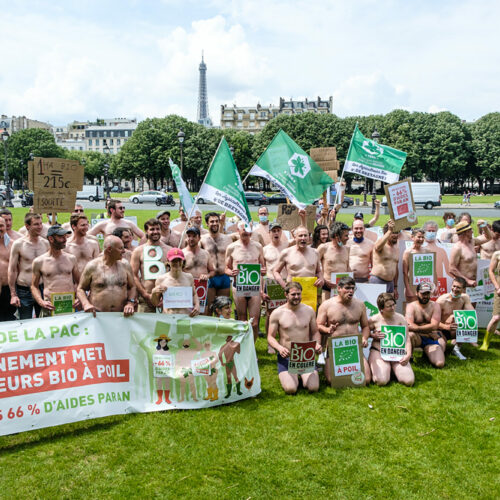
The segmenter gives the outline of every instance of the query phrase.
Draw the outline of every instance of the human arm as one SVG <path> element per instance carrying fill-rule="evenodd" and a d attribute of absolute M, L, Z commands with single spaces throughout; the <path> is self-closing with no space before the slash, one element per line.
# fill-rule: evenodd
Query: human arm
<path fill-rule="evenodd" d="M 125 267 L 127 275 L 127 301 L 125 305 L 123 311 L 125 317 L 130 316 L 134 314 L 135 309 L 134 304 L 136 300 L 137 295 L 137 291 L 131 266 L 128 262 L 124 262 Z"/>
<path fill-rule="evenodd" d="M 319 288 L 323 286 L 324 282 L 322 266 L 321 265 L 321 261 L 319 257 L 319 255 L 317 255 L 316 269 L 315 271 L 316 281 L 314 282 L 314 286 Z M 315 249 L 310 249 L 312 250 L 317 253 Z"/>
<path fill-rule="evenodd" d="M 368 345 L 368 339 L 370 336 L 370 329 L 367 316 L 366 310 L 366 306 L 363 304 L 361 304 L 362 308 L 362 312 L 360 320 L 361 331 L 362 335 L 362 343 L 363 347 L 367 347 Z"/>
<path fill-rule="evenodd" d="M 86 291 L 90 289 L 92 279 L 92 275 L 95 267 L 92 260 L 85 267 L 83 272 L 81 275 L 79 284 L 77 290 L 77 295 L 83 308 L 85 312 L 92 312 L 95 318 L 96 309 L 90 302 L 87 297 Z"/>
<path fill-rule="evenodd" d="M 408 333 L 408 326 L 405 320 L 404 323 L 404 327 L 405 325 L 407 330 L 406 341 L 405 349 L 406 351 L 406 355 L 398 362 L 403 366 L 407 365 L 411 358 L 412 354 L 412 344 L 410 335 Z"/>
<path fill-rule="evenodd" d="M 500 286 L 499 282 L 495 273 L 497 268 L 498 268 L 498 264 L 500 257 L 500 251 L 498 251 L 493 254 L 490 264 L 489 269 L 489 276 L 491 280 L 493 285 L 494 285 L 496 294 L 500 296 Z"/>
<path fill-rule="evenodd" d="M 316 321 L 316 317 L 314 312 L 312 309 L 310 312 L 310 320 L 309 325 L 310 339 L 316 342 L 315 349 L 316 353 L 320 354 L 322 350 L 321 341 L 321 335 L 319 332 Z"/>
<path fill-rule="evenodd" d="M 16 287 L 16 283 L 18 275 L 19 254 L 19 250 L 21 242 L 17 245 L 15 241 L 11 250 L 8 267 L 8 282 L 10 290 L 11 295 L 11 299 L 10 304 L 16 307 L 20 307 L 20 300 L 17 294 Z"/>
<path fill-rule="evenodd" d="M 102 234 L 104 235 L 105 228 L 107 223 L 109 222 L 105 221 L 104 221 L 97 224 L 90 229 L 87 234 L 91 236 L 97 236 L 98 234 Z"/>
<path fill-rule="evenodd" d="M 322 303 L 319 308 L 317 318 L 316 320 L 319 333 L 327 336 L 331 336 L 335 331 L 339 323 L 337 322 L 329 323 L 327 312 L 328 307 L 326 303 Z"/>
<path fill-rule="evenodd" d="M 163 284 L 163 278 L 161 277 L 155 281 L 155 285 L 151 292 L 151 302 L 156 308 L 160 304 L 162 297 L 163 293 L 167 290 L 167 286 Z"/>
<path fill-rule="evenodd" d="M 143 297 L 147 302 L 151 302 L 151 294 L 147 292 L 140 278 L 139 274 L 141 270 L 141 257 L 143 254 L 143 247 L 141 246 L 135 249 L 132 253 L 130 264 L 132 272 L 134 279 L 135 286 L 139 295 Z"/>
<path fill-rule="evenodd" d="M 53 310 L 54 308 L 53 304 L 49 301 L 44 300 L 41 294 L 39 287 L 41 275 L 41 269 L 42 261 L 37 258 L 33 261 L 32 268 L 32 274 L 31 293 L 35 302 L 43 308 L 50 310 Z"/>
<path fill-rule="evenodd" d="M 477 223 L 478 229 L 483 232 L 478 237 L 474 239 L 474 244 L 477 245 L 481 245 L 492 239 L 492 233 L 488 225 L 484 220 L 481 219 L 477 221 Z"/>
<path fill-rule="evenodd" d="M 227 247 L 226 252 L 225 259 L 226 263 L 225 272 L 226 275 L 234 277 L 238 275 L 239 271 L 237 268 L 233 270 L 233 255 L 232 257 L 233 249 L 233 245 L 231 244 Z"/>
<path fill-rule="evenodd" d="M 143 243 L 145 239 L 145 235 L 143 231 L 138 228 L 135 224 L 129 221 L 129 229 L 132 231 L 133 235 L 137 236 L 138 239 L 142 241 L 140 242 Z"/>
<path fill-rule="evenodd" d="M 207 281 L 215 275 L 215 268 L 213 262 L 213 260 L 210 254 L 208 254 L 207 267 L 207 274 L 201 274 L 199 278 L 202 281 Z"/>
<path fill-rule="evenodd" d="M 368 223 L 369 227 L 373 227 L 375 225 L 379 218 L 380 214 L 380 208 L 381 204 L 380 200 L 375 200 L 375 212 L 373 217 Z"/>
<path fill-rule="evenodd" d="M 189 315 L 190 317 L 194 317 L 200 313 L 200 305 L 198 295 L 194 286 L 194 278 L 191 283 L 192 287 L 193 307 Z"/>
<path fill-rule="evenodd" d="M 73 279 L 75 296 L 75 300 L 74 305 L 75 309 L 79 308 L 81 305 L 81 303 L 79 299 L 77 294 L 78 286 L 80 279 L 80 273 L 77 264 L 76 257 L 72 256 L 71 254 L 73 264 L 72 275 Z"/>
<path fill-rule="evenodd" d="M 288 252 L 284 251 L 280 255 L 278 263 L 276 266 L 273 270 L 273 276 L 275 280 L 279 283 L 282 288 L 286 287 L 285 281 L 283 279 L 281 275 L 281 272 L 285 266 L 286 262 L 285 260 L 287 253 Z"/>
<path fill-rule="evenodd" d="M 271 314 L 269 322 L 269 326 L 268 333 L 267 337 L 268 345 L 273 348 L 279 353 L 281 357 L 286 358 L 290 355 L 290 351 L 279 343 L 276 339 L 277 334 L 279 331 L 279 318 L 282 311 L 276 308 Z"/>
<path fill-rule="evenodd" d="M 408 248 L 403 254 L 402 263 L 403 277 L 405 290 L 405 294 L 407 298 L 411 298 L 415 297 L 415 293 L 410 285 L 409 276 L 409 269 L 410 251 Z M 397 285 L 397 280 L 395 282 Z"/>
<path fill-rule="evenodd" d="M 388 229 L 381 238 L 376 241 L 374 247 L 375 251 L 380 252 L 381 252 L 383 248 L 388 241 L 392 234 L 394 227 L 395 222 L 391 219 L 389 219 L 388 224 Z"/>

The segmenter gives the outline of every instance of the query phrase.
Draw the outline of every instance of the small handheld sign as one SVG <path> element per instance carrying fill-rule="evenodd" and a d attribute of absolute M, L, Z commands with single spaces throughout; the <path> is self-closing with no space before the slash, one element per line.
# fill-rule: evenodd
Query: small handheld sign
<path fill-rule="evenodd" d="M 358 387 L 365 384 L 364 361 L 362 347 L 362 337 L 360 334 L 347 336 L 331 337 L 328 340 L 328 350 L 329 356 L 328 360 L 331 376 L 331 387 Z"/>
<path fill-rule="evenodd" d="M 52 305 L 54 306 L 54 310 L 52 312 L 53 316 L 65 314 L 70 314 L 74 312 L 74 308 L 73 306 L 75 299 L 75 292 L 69 292 L 67 293 L 51 293 L 50 297 Z"/>
<path fill-rule="evenodd" d="M 315 369 L 315 357 L 316 353 L 315 351 L 316 341 L 310 341 L 308 342 L 291 342 L 290 358 L 288 368 L 288 373 L 299 374 L 312 373 Z"/>
<path fill-rule="evenodd" d="M 390 325 L 381 325 L 381 332 L 385 334 L 385 337 L 380 342 L 380 353 L 383 360 L 394 362 L 392 361 L 398 362 L 406 356 L 406 326 Z"/>
<path fill-rule="evenodd" d="M 398 231 L 410 226 L 415 226 L 418 222 L 411 186 L 411 179 L 404 179 L 404 180 L 396 182 L 392 184 L 386 185 L 384 187 L 391 219 L 395 221 L 395 230 Z"/>
<path fill-rule="evenodd" d="M 236 295 L 242 297 L 258 296 L 260 294 L 261 274 L 261 268 L 260 264 L 238 264 L 238 270 L 239 272 L 235 279 L 236 291 Z"/>
<path fill-rule="evenodd" d="M 198 296 L 200 307 L 200 313 L 204 313 L 205 312 L 207 297 L 208 285 L 208 281 L 204 280 L 204 281 L 197 279 L 194 280 L 194 285 L 196 292 Z"/>
<path fill-rule="evenodd" d="M 453 310 L 454 320 L 457 325 L 456 338 L 457 343 L 476 343 L 478 339 L 478 327 L 477 312 L 474 310 Z"/>
<path fill-rule="evenodd" d="M 274 279 L 266 278 L 266 293 L 270 299 L 268 302 L 268 309 L 272 310 L 286 303 L 286 298 L 284 290 L 278 282 Z"/>
<path fill-rule="evenodd" d="M 180 287 L 168 287 L 166 291 L 163 294 L 163 309 L 182 308 L 193 308 L 193 302 L 192 287 L 182 286 Z"/>

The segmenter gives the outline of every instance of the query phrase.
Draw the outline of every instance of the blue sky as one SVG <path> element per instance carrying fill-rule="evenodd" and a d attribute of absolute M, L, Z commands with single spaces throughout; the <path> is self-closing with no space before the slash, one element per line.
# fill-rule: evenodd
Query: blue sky
<path fill-rule="evenodd" d="M 209 108 L 214 123 L 219 124 L 221 104 L 248 105 L 278 103 L 278 97 L 309 98 L 334 96 L 334 113 L 340 116 L 386 113 L 396 108 L 432 112 L 448 110 L 467 120 L 474 120 L 489 112 L 500 110 L 500 38 L 497 22 L 500 17 L 500 2 L 492 0 L 422 1 L 369 0 L 351 1 L 235 0 L 196 2 L 187 0 L 139 1 L 9 1 L 1 8 L 0 31 L 2 35 L 2 70 L 0 74 L 0 114 L 27 116 L 59 125 L 99 117 L 150 117 L 176 113 L 195 120 L 197 105 L 198 67 L 203 49 L 208 69 Z"/>

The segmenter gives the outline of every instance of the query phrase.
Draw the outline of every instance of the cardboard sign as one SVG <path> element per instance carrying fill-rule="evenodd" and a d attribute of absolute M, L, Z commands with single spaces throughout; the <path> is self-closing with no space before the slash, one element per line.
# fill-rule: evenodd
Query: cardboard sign
<path fill-rule="evenodd" d="M 329 355 L 328 362 L 330 366 L 331 382 L 331 387 L 358 387 L 365 384 L 364 361 L 362 347 L 362 336 L 360 334 L 347 336 L 331 337 L 328 340 L 328 351 Z"/>
<path fill-rule="evenodd" d="M 478 337 L 478 322 L 476 310 L 453 310 L 454 320 L 457 325 L 456 338 L 457 343 L 477 343 Z"/>
<path fill-rule="evenodd" d="M 479 285 L 475 287 L 466 287 L 466 292 L 470 299 L 472 303 L 483 300 L 484 294 L 484 289 L 483 285 Z"/>
<path fill-rule="evenodd" d="M 436 256 L 435 252 L 428 252 L 424 253 L 410 253 L 409 256 L 410 284 L 415 293 L 417 285 L 421 283 L 428 283 L 437 284 L 436 267 Z"/>
<path fill-rule="evenodd" d="M 237 268 L 239 272 L 235 279 L 236 295 L 242 297 L 258 296 L 260 294 L 261 276 L 261 268 L 260 264 L 238 264 Z"/>
<path fill-rule="evenodd" d="M 406 338 L 407 332 L 406 326 L 390 325 L 381 325 L 381 332 L 385 334 L 385 337 L 380 342 L 380 353 L 383 360 L 393 362 L 398 362 L 406 356 Z"/>
<path fill-rule="evenodd" d="M 166 309 L 189 308 L 193 308 L 193 302 L 192 287 L 184 286 L 179 287 L 168 287 L 163 296 L 163 308 Z"/>
<path fill-rule="evenodd" d="M 204 313 L 205 311 L 207 299 L 208 285 L 208 281 L 204 280 L 205 281 L 202 281 L 198 279 L 194 279 L 194 286 L 199 300 L 200 308 L 200 313 Z"/>
<path fill-rule="evenodd" d="M 286 303 L 285 291 L 277 281 L 273 279 L 266 278 L 266 293 L 270 299 L 267 304 L 268 304 L 268 309 L 271 310 L 276 308 Z"/>
<path fill-rule="evenodd" d="M 315 369 L 315 359 L 316 353 L 315 351 L 316 341 L 310 341 L 308 342 L 291 342 L 290 358 L 289 359 L 288 372 L 294 374 L 299 374 L 312 373 Z"/>
<path fill-rule="evenodd" d="M 28 188 L 34 191 L 34 203 L 33 208 L 36 213 L 43 213 L 72 212 L 76 201 L 76 193 L 83 188 L 84 168 L 78 161 L 58 158 L 43 158 L 37 157 L 32 161 L 28 162 Z"/>
<path fill-rule="evenodd" d="M 173 355 L 169 354 L 162 355 L 154 354 L 153 357 L 153 378 L 160 378 L 169 377 L 173 376 Z"/>
<path fill-rule="evenodd" d="M 317 279 L 316 277 L 293 277 L 292 281 L 300 283 L 302 287 L 302 303 L 312 307 L 315 312 L 317 310 L 318 290 L 314 285 Z"/>
<path fill-rule="evenodd" d="M 64 314 L 70 314 L 74 312 L 75 292 L 69 292 L 67 293 L 51 293 L 50 297 L 52 305 L 54 306 L 54 310 L 52 312 L 53 316 Z"/>
<path fill-rule="evenodd" d="M 356 289 L 354 293 L 354 297 L 362 301 L 365 305 L 367 313 L 368 319 L 379 312 L 377 305 L 377 299 L 380 294 L 386 292 L 386 285 L 382 284 L 360 283 L 356 283 Z"/>
<path fill-rule="evenodd" d="M 162 262 L 163 254 L 163 250 L 161 246 L 151 245 L 146 245 L 143 249 L 143 263 L 144 273 L 143 280 L 155 280 L 161 275 L 165 274 L 166 270 L 166 265 Z"/>
<path fill-rule="evenodd" d="M 276 221 L 282 225 L 282 229 L 292 231 L 302 224 L 299 214 L 298 215 L 299 210 L 295 205 L 289 204 L 279 204 Z M 306 225 L 309 232 L 313 232 L 316 220 L 316 206 L 312 205 L 306 206 Z"/>
<path fill-rule="evenodd" d="M 418 224 L 418 220 L 411 187 L 411 179 L 406 179 L 392 184 L 386 185 L 384 187 L 391 219 L 393 219 L 395 223 L 395 230 L 399 231 L 407 227 L 416 225 Z"/>

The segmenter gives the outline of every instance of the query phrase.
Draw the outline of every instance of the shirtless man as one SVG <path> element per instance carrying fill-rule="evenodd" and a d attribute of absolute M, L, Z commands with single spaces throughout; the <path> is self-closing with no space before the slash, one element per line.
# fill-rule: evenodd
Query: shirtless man
<path fill-rule="evenodd" d="M 156 219 L 160 222 L 161 226 L 161 241 L 165 244 L 171 247 L 178 247 L 180 240 L 181 234 L 174 230 L 170 229 L 170 211 L 166 210 L 162 210 L 156 215 Z"/>
<path fill-rule="evenodd" d="M 346 245 L 349 237 L 349 229 L 347 225 L 341 222 L 333 222 L 331 233 L 332 238 L 331 242 L 326 243 L 319 246 L 317 251 L 319 256 L 323 273 L 324 282 L 322 296 L 322 302 L 330 298 L 332 289 L 336 289 L 336 283 L 331 281 L 331 273 L 339 273 L 352 272 L 349 263 L 349 247 Z"/>
<path fill-rule="evenodd" d="M 194 286 L 194 279 L 192 275 L 183 271 L 183 267 L 185 260 L 184 252 L 178 248 L 171 248 L 167 254 L 167 259 L 170 264 L 170 271 L 160 277 L 156 280 L 155 285 L 151 292 L 151 301 L 154 307 L 158 307 L 162 302 L 163 295 L 168 288 L 183 287 L 190 287 L 192 291 L 192 296 L 193 308 L 163 308 L 163 314 L 187 314 L 192 317 L 196 316 L 199 312 L 199 300 Z"/>
<path fill-rule="evenodd" d="M 110 216 L 110 220 L 105 220 L 97 224 L 89 231 L 89 235 L 97 236 L 98 234 L 102 234 L 105 236 L 112 235 L 114 230 L 119 227 L 125 227 L 131 230 L 132 234 L 136 236 L 140 240 L 144 237 L 144 233 L 132 222 L 124 219 L 125 207 L 121 201 L 111 200 L 107 206 L 108 215 Z"/>
<path fill-rule="evenodd" d="M 426 253 L 427 249 L 422 248 L 424 241 L 424 228 L 415 228 L 412 232 L 413 245 L 404 251 L 402 258 L 402 264 L 405 296 L 407 303 L 417 300 L 416 294 L 414 291 L 415 287 L 410 282 L 410 254 Z"/>
<path fill-rule="evenodd" d="M 424 237 L 426 245 L 424 251 L 435 252 L 436 256 L 436 274 L 440 287 L 437 291 L 438 293 L 443 293 L 447 288 L 447 281 L 446 276 L 450 276 L 450 268 L 448 255 L 444 248 L 438 246 L 436 242 L 437 238 L 438 226 L 437 222 L 428 219 L 423 225 L 424 233 Z"/>
<path fill-rule="evenodd" d="M 123 259 L 127 260 L 130 264 L 133 251 L 134 250 L 132 246 L 133 236 L 131 230 L 127 228 L 123 227 L 118 228 L 114 229 L 112 235 L 116 236 L 122 240 L 124 247 Z"/>
<path fill-rule="evenodd" d="M 188 226 L 189 227 L 195 227 L 199 229 L 201 235 L 204 235 L 208 233 L 208 231 L 202 227 L 202 215 L 201 211 L 197 210 L 195 210 L 193 215 L 190 219 Z"/>
<path fill-rule="evenodd" d="M 481 345 L 480 350 L 484 351 L 488 350 L 491 338 L 495 332 L 495 330 L 500 320 L 500 251 L 496 251 L 492 257 L 489 268 L 489 276 L 495 289 L 493 303 L 493 312 L 492 317 L 487 326 L 482 346 Z"/>
<path fill-rule="evenodd" d="M 274 278 L 284 289 L 286 285 L 281 275 L 282 270 L 285 269 L 287 274 L 287 281 L 291 282 L 293 277 L 315 277 L 317 278 L 314 284 L 318 288 L 323 286 L 324 282 L 320 259 L 317 251 L 309 246 L 309 234 L 307 228 L 303 226 L 299 226 L 295 231 L 294 235 L 296 244 L 282 251 L 279 261 L 273 271 Z"/>
<path fill-rule="evenodd" d="M 272 239 L 271 234 L 271 225 L 269 221 L 269 212 L 267 206 L 260 206 L 258 210 L 259 224 L 254 230 L 252 234 L 252 240 L 259 242 L 263 247 L 270 244 Z M 281 232 L 280 238 L 282 239 L 282 243 L 288 243 L 286 236 Z M 304 213 L 304 217 L 301 217 L 304 224 L 305 222 L 305 211 Z"/>
<path fill-rule="evenodd" d="M 12 229 L 12 212 L 7 208 L 3 208 L 1 209 L 0 210 L 0 215 L 4 220 L 6 225 L 6 229 L 5 234 L 13 241 L 22 237 L 23 236 L 16 231 Z"/>
<path fill-rule="evenodd" d="M 0 284 L 1 288 L 0 299 L 0 321 L 14 321 L 15 319 L 14 312 L 15 314 L 16 308 L 11 303 L 11 298 L 10 289 L 8 283 L 8 271 L 10 254 L 13 242 L 10 238 L 6 245 L 4 237 L 6 233 L 6 222 L 4 218 L 0 216 Z"/>
<path fill-rule="evenodd" d="M 149 219 L 144 224 L 144 229 L 147 240 L 144 244 L 140 245 L 133 251 L 130 263 L 138 296 L 138 312 L 149 313 L 155 313 L 156 309 L 151 300 L 151 292 L 155 285 L 155 282 L 158 277 L 166 272 L 167 256 L 171 247 L 165 244 L 161 240 L 161 223 L 156 219 Z M 152 263 L 147 261 L 145 266 L 158 276 L 146 279 L 146 274 L 149 276 L 149 272 L 145 273 L 144 265 L 144 255 L 146 247 L 155 258 Z M 157 259 L 159 249 L 161 252 L 161 257 Z"/>
<path fill-rule="evenodd" d="M 281 385 L 286 394 L 296 394 L 299 383 L 298 374 L 292 374 L 288 372 L 291 342 L 301 342 L 316 341 L 315 351 L 321 353 L 321 337 L 318 331 L 314 310 L 310 307 L 301 303 L 302 286 L 295 281 L 286 285 L 285 292 L 287 303 L 274 310 L 271 315 L 267 338 L 269 346 L 275 349 L 278 354 L 278 374 Z M 317 392 L 319 388 L 319 376 L 316 369 L 312 372 L 301 375 L 303 386 L 311 392 Z M 279 343 L 276 339 L 276 334 L 279 334 Z"/>
<path fill-rule="evenodd" d="M 432 284 L 428 283 L 421 283 L 417 285 L 417 300 L 407 305 L 405 316 L 408 324 L 411 339 L 413 347 L 422 347 L 430 362 L 435 368 L 442 368 L 445 363 L 445 357 L 446 341 L 438 330 L 441 317 L 440 305 L 435 302 L 430 301 L 431 294 L 433 290 Z"/>
<path fill-rule="evenodd" d="M 447 293 L 440 296 L 436 301 L 439 305 L 441 309 L 441 316 L 439 325 L 439 329 L 446 339 L 451 339 L 454 346 L 451 353 L 461 360 L 468 359 L 462 354 L 456 341 L 456 333 L 457 325 L 455 322 L 453 312 L 455 310 L 474 310 L 469 297 L 465 292 L 466 288 L 466 281 L 462 278 L 458 277 L 453 280 L 451 288 L 451 293 Z"/>
<path fill-rule="evenodd" d="M 340 280 L 337 285 L 338 295 L 333 297 L 322 303 L 318 310 L 317 323 L 319 332 L 328 337 L 336 337 L 344 335 L 358 335 L 359 331 L 358 327 L 361 326 L 363 347 L 366 347 L 370 331 L 365 304 L 361 301 L 354 298 L 355 282 L 353 278 L 349 277 L 345 277 Z M 370 384 L 371 376 L 370 368 L 366 359 L 363 356 L 366 384 Z M 329 362 L 325 364 L 325 376 L 330 384 L 332 375 L 330 372 Z"/>
<path fill-rule="evenodd" d="M 352 226 L 353 237 L 347 242 L 347 246 L 349 249 L 349 266 L 353 273 L 356 283 L 364 283 L 368 282 L 370 274 L 370 268 L 372 261 L 372 254 L 374 243 L 365 236 L 365 227 L 363 221 L 359 219 L 354 219 Z"/>
<path fill-rule="evenodd" d="M 181 205 L 180 207 L 179 205 L 179 215 L 180 223 L 179 220 L 173 221 L 171 221 L 176 223 L 172 225 L 172 230 L 175 230 L 177 233 L 182 234 L 186 226 L 187 222 L 187 217 Z"/>
<path fill-rule="evenodd" d="M 33 260 L 32 269 L 32 275 L 31 292 L 34 299 L 41 308 L 40 317 L 46 317 L 51 316 L 54 309 L 51 299 L 51 293 L 75 293 L 75 302 L 72 307 L 77 307 L 78 301 L 76 296 L 77 286 L 79 282 L 80 276 L 77 263 L 77 258 L 73 255 L 63 251 L 66 248 L 67 234 L 71 232 L 59 225 L 54 225 L 49 228 L 47 238 L 50 246 L 48 251 Z M 44 285 L 43 292 L 43 297 L 39 287 L 41 280 Z"/>
<path fill-rule="evenodd" d="M 380 312 L 369 319 L 370 330 L 373 341 L 370 348 L 369 362 L 371 370 L 373 382 L 380 386 L 386 385 L 390 381 L 391 371 L 393 372 L 399 382 L 407 386 L 413 386 L 415 378 L 413 371 L 409 362 L 412 354 L 412 348 L 410 336 L 408 330 L 408 325 L 403 315 L 395 312 L 396 303 L 392 294 L 386 293 L 381 293 L 377 299 L 377 305 Z M 380 341 L 386 336 L 381 331 L 381 325 L 404 326 L 407 328 L 406 344 L 405 346 L 406 354 L 400 361 L 387 361 L 382 359 L 380 351 Z"/>
<path fill-rule="evenodd" d="M 73 234 L 67 241 L 65 252 L 75 255 L 79 274 L 81 275 L 87 263 L 91 260 L 99 256 L 100 252 L 99 244 L 96 240 L 91 239 L 86 236 L 89 229 L 89 224 L 87 216 L 81 214 L 71 215 L 70 224 Z"/>
<path fill-rule="evenodd" d="M 117 236 L 109 235 L 104 240 L 103 253 L 98 257 L 87 264 L 81 277 L 77 292 L 79 298 L 85 312 L 92 312 L 95 317 L 96 312 L 123 312 L 125 316 L 133 316 L 136 299 L 136 289 L 130 264 L 123 259 L 124 249 L 123 243 Z M 88 298 L 86 291 L 90 291 Z"/>
<path fill-rule="evenodd" d="M 493 253 L 500 250 L 500 220 L 497 220 L 492 223 L 491 240 L 481 244 L 480 247 L 480 258 L 482 259 L 491 260 Z"/>
<path fill-rule="evenodd" d="M 207 305 L 207 310 L 211 310 L 211 304 L 216 296 L 230 296 L 230 278 L 225 273 L 226 262 L 225 258 L 227 247 L 240 236 L 236 233 L 228 234 L 221 233 L 220 215 L 214 212 L 210 212 L 205 215 L 205 219 L 208 229 L 208 233 L 201 237 L 200 244 L 201 248 L 207 250 L 212 257 L 215 270 L 214 276 L 210 279 L 208 284 Z"/>
<path fill-rule="evenodd" d="M 393 293 L 396 300 L 398 299 L 398 292 L 397 288 L 398 276 L 398 263 L 399 257 L 398 232 L 394 230 L 394 222 L 391 218 L 383 229 L 384 233 L 383 237 L 377 240 L 374 246 L 372 254 L 373 266 L 369 282 L 377 284 L 386 284 L 386 292 Z"/>
<path fill-rule="evenodd" d="M 84 209 L 82 205 L 77 203 L 74 208 L 71 214 L 71 216 L 76 215 L 83 215 L 84 213 Z M 71 220 L 62 224 L 62 227 L 71 231 L 72 233 L 71 221 Z"/>
<path fill-rule="evenodd" d="M 35 313 L 38 318 L 40 311 L 40 306 L 35 302 L 31 292 L 32 274 L 32 264 L 34 259 L 47 251 L 49 247 L 48 241 L 41 237 L 43 226 L 41 214 L 27 213 L 24 218 L 27 235 L 15 241 L 12 246 L 8 271 L 8 279 L 11 295 L 11 304 L 19 309 L 20 320 L 32 318 L 33 307 L 35 307 Z"/>
<path fill-rule="evenodd" d="M 228 246 L 226 252 L 226 267 L 225 272 L 228 276 L 232 276 L 235 281 L 239 273 L 238 264 L 261 264 L 261 275 L 266 275 L 266 267 L 262 247 L 259 243 L 251 240 L 252 228 L 242 220 L 238 224 L 239 234 L 240 238 Z M 255 342 L 257 340 L 259 329 L 260 310 L 263 296 L 262 279 L 261 280 L 261 289 L 259 294 L 251 297 L 239 296 L 236 290 L 235 283 L 233 283 L 233 299 L 235 303 L 238 320 L 245 321 L 249 318 L 251 319 Z"/>

